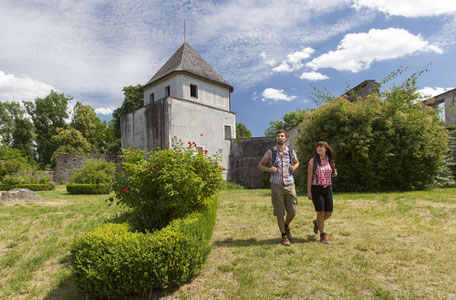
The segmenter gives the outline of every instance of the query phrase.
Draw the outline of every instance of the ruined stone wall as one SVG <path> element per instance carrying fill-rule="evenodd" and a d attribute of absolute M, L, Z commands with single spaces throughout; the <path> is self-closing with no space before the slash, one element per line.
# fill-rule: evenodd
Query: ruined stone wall
<path fill-rule="evenodd" d="M 120 160 L 117 155 L 109 154 L 62 154 L 57 158 L 57 162 L 56 169 L 54 172 L 53 181 L 58 184 L 64 184 L 68 183 L 71 176 L 74 172 L 82 167 L 84 163 L 87 158 L 100 159 L 105 160 L 111 162 L 119 162 Z"/>
<path fill-rule="evenodd" d="M 245 186 L 250 189 L 261 188 L 263 187 L 262 176 L 262 172 L 258 167 L 259 163 L 266 151 L 275 145 L 275 137 L 259 137 L 257 138 L 235 139 L 231 141 L 230 165 L 228 177 L 228 180 Z"/>

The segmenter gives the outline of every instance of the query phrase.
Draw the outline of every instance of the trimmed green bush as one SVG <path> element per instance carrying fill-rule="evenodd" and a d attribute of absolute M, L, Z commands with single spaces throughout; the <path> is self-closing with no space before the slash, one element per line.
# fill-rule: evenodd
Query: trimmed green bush
<path fill-rule="evenodd" d="M 112 191 L 111 185 L 107 184 L 87 184 L 71 183 L 67 183 L 66 188 L 67 192 L 71 194 L 108 194 Z"/>
<path fill-rule="evenodd" d="M 159 229 L 167 225 L 173 220 L 184 216 L 200 208 L 208 197 L 214 196 L 222 186 L 223 180 L 221 175 L 224 170 L 218 163 L 219 159 L 217 155 L 211 157 L 204 153 L 192 150 L 192 145 L 189 141 L 189 148 L 185 149 L 180 145 L 174 145 L 172 149 L 167 149 L 160 151 L 147 153 L 143 151 L 131 149 L 124 150 L 119 172 L 114 183 L 115 198 L 110 198 L 113 202 L 130 208 L 138 222 L 138 230 L 142 231 Z"/>
<path fill-rule="evenodd" d="M 189 214 L 183 218 L 174 220 L 167 226 L 151 233 L 144 233 L 134 232 L 128 224 L 106 224 L 76 239 L 73 243 L 71 249 L 71 265 L 77 287 L 92 297 L 101 298 L 108 298 L 119 297 L 131 294 L 143 294 L 150 289 L 176 286 L 199 273 L 205 261 L 210 250 L 209 244 L 214 228 L 216 213 L 216 197 L 212 196 L 204 201 L 204 205 L 197 211 Z"/>
<path fill-rule="evenodd" d="M 48 184 L 18 184 L 12 185 L 4 184 L 0 184 L 0 190 L 6 191 L 9 190 L 16 188 L 25 188 L 34 191 L 46 191 L 53 190 L 55 189 L 55 185 L 51 183 L 46 183 Z"/>

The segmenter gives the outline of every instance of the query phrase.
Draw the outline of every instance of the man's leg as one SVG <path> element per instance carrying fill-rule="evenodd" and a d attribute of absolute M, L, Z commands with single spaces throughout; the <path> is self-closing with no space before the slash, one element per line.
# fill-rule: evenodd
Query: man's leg
<path fill-rule="evenodd" d="M 323 211 L 317 211 L 317 221 L 316 219 L 318 230 L 319 228 L 320 233 L 325 233 L 324 228 L 325 212 Z"/>

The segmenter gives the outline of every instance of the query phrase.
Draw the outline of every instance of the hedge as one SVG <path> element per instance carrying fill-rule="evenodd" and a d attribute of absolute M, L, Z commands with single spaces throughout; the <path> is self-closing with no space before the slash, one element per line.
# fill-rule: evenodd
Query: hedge
<path fill-rule="evenodd" d="M 111 185 L 107 184 L 85 184 L 71 183 L 67 183 L 66 188 L 67 192 L 71 194 L 109 194 L 111 191 Z"/>
<path fill-rule="evenodd" d="M 10 190 L 16 188 L 25 188 L 34 191 L 44 191 L 53 190 L 55 189 L 55 185 L 51 183 L 46 183 L 48 184 L 18 184 L 12 185 L 0 184 L 0 190 L 4 190 L 5 191 Z"/>
<path fill-rule="evenodd" d="M 182 218 L 173 220 L 169 225 L 159 230 L 149 233 L 133 232 L 130 225 L 126 223 L 118 224 L 108 223 L 76 239 L 71 246 L 71 266 L 77 287 L 92 297 L 99 298 L 108 298 L 119 297 L 132 294 L 143 294 L 150 289 L 159 288 L 165 288 L 178 285 L 199 273 L 210 251 L 209 243 L 214 229 L 216 213 L 216 198 L 214 196 L 205 201 L 205 207 Z"/>

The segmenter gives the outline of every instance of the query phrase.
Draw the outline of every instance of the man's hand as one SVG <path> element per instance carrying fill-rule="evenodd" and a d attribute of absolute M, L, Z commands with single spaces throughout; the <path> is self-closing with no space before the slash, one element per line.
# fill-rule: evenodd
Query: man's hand
<path fill-rule="evenodd" d="M 277 173 L 278 171 L 276 167 L 272 167 L 269 169 L 271 173 Z"/>
<path fill-rule="evenodd" d="M 294 172 L 295 168 L 295 166 L 291 165 L 289 168 L 291 172 Z"/>

